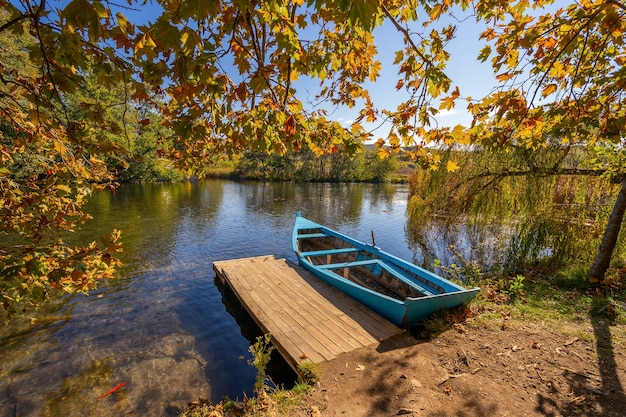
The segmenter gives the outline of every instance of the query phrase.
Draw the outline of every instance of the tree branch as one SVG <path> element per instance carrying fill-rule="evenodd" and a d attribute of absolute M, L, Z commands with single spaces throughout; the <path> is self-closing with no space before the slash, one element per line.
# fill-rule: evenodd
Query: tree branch
<path fill-rule="evenodd" d="M 501 178 L 509 177 L 534 176 L 572 175 L 581 176 L 600 176 L 608 172 L 604 169 L 590 169 L 564 168 L 553 167 L 549 168 L 538 168 L 530 170 L 518 171 L 510 171 L 506 170 L 497 172 L 491 172 L 489 171 L 478 174 L 470 178 L 469 180 L 488 177 L 503 177 Z"/>
<path fill-rule="evenodd" d="M 398 31 L 402 33 L 404 37 L 407 42 L 418 56 L 430 66 L 433 66 L 432 62 L 424 56 L 417 46 L 414 42 L 407 30 L 400 25 L 398 21 L 394 18 L 386 7 L 382 4 L 380 4 L 381 9 L 387 18 L 391 21 Z"/>

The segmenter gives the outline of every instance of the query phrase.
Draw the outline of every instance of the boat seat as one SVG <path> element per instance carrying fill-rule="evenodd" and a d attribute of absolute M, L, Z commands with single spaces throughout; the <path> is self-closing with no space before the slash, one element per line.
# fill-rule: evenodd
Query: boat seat
<path fill-rule="evenodd" d="M 423 286 L 415 282 L 415 280 L 408 278 L 405 274 L 386 264 L 385 267 L 392 275 L 394 275 L 413 286 L 415 286 L 420 292 L 426 296 L 432 296 L 438 293 L 427 289 Z"/>
<path fill-rule="evenodd" d="M 302 252 L 301 255 L 305 257 L 310 256 L 320 256 L 338 254 L 348 253 L 361 251 L 361 249 L 356 247 L 351 247 L 347 248 L 343 248 L 323 250 L 316 251 Z"/>
<path fill-rule="evenodd" d="M 308 234 L 299 234 L 297 235 L 297 239 L 315 238 L 319 238 L 330 237 L 330 235 L 322 233 L 310 233 Z"/>
<path fill-rule="evenodd" d="M 355 261 L 347 262 L 331 264 L 321 265 L 315 265 L 319 268 L 328 269 L 338 269 L 350 267 L 369 265 L 375 264 L 379 264 L 381 263 L 379 259 L 367 259 L 369 260 Z"/>

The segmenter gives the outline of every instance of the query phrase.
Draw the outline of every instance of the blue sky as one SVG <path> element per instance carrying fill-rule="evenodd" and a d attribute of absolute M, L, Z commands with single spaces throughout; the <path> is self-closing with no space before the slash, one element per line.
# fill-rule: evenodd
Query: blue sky
<path fill-rule="evenodd" d="M 482 28 L 471 18 L 460 22 L 453 22 L 457 26 L 456 37 L 448 45 L 446 49 L 450 54 L 450 60 L 445 73 L 452 79 L 452 87 L 459 86 L 461 97 L 470 96 L 474 99 L 478 99 L 488 94 L 497 83 L 488 63 L 481 63 L 476 60 L 480 50 L 484 45 L 484 41 L 478 41 Z M 379 59 L 383 64 L 380 79 L 369 88 L 375 104 L 380 108 L 394 109 L 407 96 L 401 91 L 397 91 L 395 87 L 399 77 L 398 68 L 393 66 L 395 51 L 404 48 L 402 35 L 389 22 L 375 30 L 376 43 L 379 55 Z M 448 111 L 441 111 L 436 118 L 440 126 L 452 127 L 458 124 L 470 125 L 471 117 L 467 110 L 467 102 L 458 99 L 456 108 Z M 358 110 L 343 109 L 335 113 L 343 122 L 352 120 L 358 116 Z M 388 127 L 376 131 L 375 135 L 386 135 Z M 438 107 L 438 101 L 433 101 L 433 106 Z M 422 22 L 416 22 L 414 26 L 419 27 Z"/>

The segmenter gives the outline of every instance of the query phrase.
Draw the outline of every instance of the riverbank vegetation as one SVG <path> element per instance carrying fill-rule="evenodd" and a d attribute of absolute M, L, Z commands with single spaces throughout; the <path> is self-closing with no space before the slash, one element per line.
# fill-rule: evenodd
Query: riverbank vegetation
<path fill-rule="evenodd" d="M 406 172 L 412 172 L 410 161 L 401 162 L 396 155 L 391 155 L 383 159 L 378 158 L 378 150 L 363 148 L 351 156 L 339 153 L 329 155 L 317 156 L 311 152 L 304 151 L 282 155 L 269 155 L 257 152 L 246 152 L 238 159 L 230 178 L 249 180 L 308 182 L 312 181 L 349 182 L 407 182 L 409 177 Z M 401 166 L 406 170 L 404 176 L 399 170 Z"/>
<path fill-rule="evenodd" d="M 453 160 L 460 166 L 456 172 L 420 170 L 412 177 L 408 216 L 413 242 L 427 253 L 433 252 L 428 246 L 427 231 L 421 228 L 423 216 L 435 216 L 444 229 L 462 218 L 468 227 L 469 238 L 477 249 L 485 232 L 503 237 L 498 245 L 489 248 L 495 255 L 492 262 L 504 271 L 511 271 L 529 265 L 548 265 L 552 268 L 589 266 L 593 262 L 608 224 L 615 199 L 620 190 L 620 178 L 611 175 L 596 165 L 605 158 L 606 150 L 563 147 L 557 144 L 533 151 L 521 147 L 507 152 L 495 152 L 487 150 L 463 151 L 450 151 L 439 153 L 443 161 Z M 615 269 L 626 266 L 626 233 L 620 233 L 613 253 Z M 614 275 L 594 282 L 616 279 Z"/>

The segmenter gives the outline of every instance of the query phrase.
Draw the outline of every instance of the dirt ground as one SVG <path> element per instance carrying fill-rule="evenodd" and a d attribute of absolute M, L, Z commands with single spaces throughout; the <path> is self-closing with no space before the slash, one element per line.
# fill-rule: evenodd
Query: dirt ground
<path fill-rule="evenodd" d="M 497 320 L 478 325 L 458 324 L 452 329 L 425 341 L 406 335 L 399 335 L 376 346 L 352 352 L 320 366 L 321 380 L 297 413 L 316 417 L 351 416 L 469 416 L 626 416 L 626 326 L 611 325 L 602 319 L 592 323 L 549 326 L 543 323 L 527 323 L 504 317 L 501 323 Z"/>

